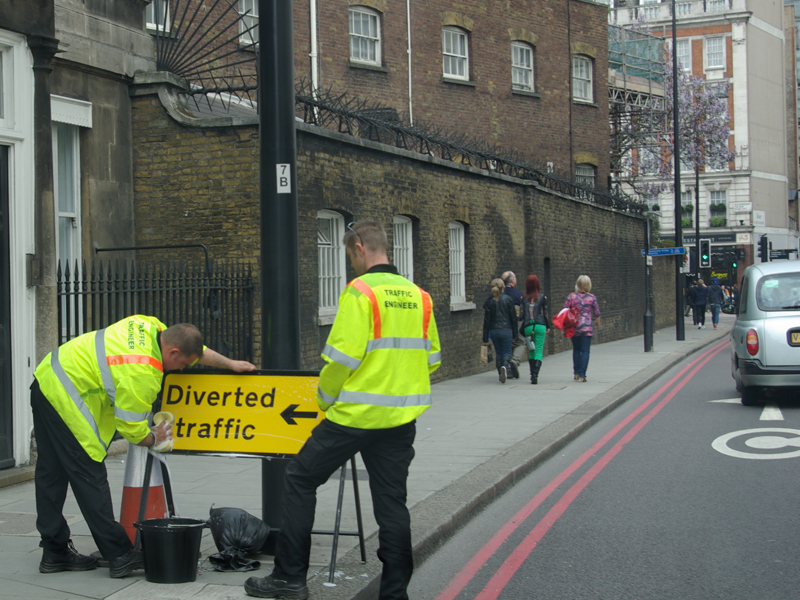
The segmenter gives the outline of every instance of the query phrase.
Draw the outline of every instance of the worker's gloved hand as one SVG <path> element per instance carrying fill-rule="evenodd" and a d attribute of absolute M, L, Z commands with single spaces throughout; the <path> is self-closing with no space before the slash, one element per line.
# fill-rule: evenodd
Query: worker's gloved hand
<path fill-rule="evenodd" d="M 154 426 L 151 431 L 155 437 L 155 444 L 151 449 L 156 452 L 168 452 L 173 449 L 172 426 L 175 420 L 173 414 L 165 411 L 154 414 L 153 418 Z"/>

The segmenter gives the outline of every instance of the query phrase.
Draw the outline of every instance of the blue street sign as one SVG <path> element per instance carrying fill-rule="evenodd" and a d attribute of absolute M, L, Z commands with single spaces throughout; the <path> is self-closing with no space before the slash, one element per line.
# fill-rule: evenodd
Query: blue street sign
<path fill-rule="evenodd" d="M 684 247 L 672 247 L 670 248 L 652 248 L 647 251 L 647 256 L 662 256 L 679 255 L 683 255 L 685 251 Z M 642 257 L 646 256 L 645 251 L 646 250 L 642 250 Z"/>

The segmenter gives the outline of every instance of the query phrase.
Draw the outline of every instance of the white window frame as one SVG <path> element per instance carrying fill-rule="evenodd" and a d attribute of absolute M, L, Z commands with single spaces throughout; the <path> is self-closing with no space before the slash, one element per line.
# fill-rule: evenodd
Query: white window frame
<path fill-rule="evenodd" d="M 449 233 L 449 260 L 450 276 L 451 304 L 466 303 L 465 258 L 465 228 L 463 224 L 455 221 L 449 223 L 448 229 Z"/>
<path fill-rule="evenodd" d="M 727 190 L 710 190 L 710 199 L 709 206 L 712 204 L 719 204 L 721 203 L 727 205 Z"/>
<path fill-rule="evenodd" d="M 591 58 L 581 55 L 573 55 L 572 60 L 573 96 L 573 100 L 580 102 L 586 102 L 591 103 L 594 101 L 593 96 L 593 66 Z"/>
<path fill-rule="evenodd" d="M 81 264 L 82 255 L 81 246 L 82 237 L 81 230 L 81 182 L 80 159 L 80 131 L 78 126 L 61 122 L 52 122 L 53 173 L 53 190 L 55 219 L 56 261 L 61 263 L 64 274 L 68 267 L 70 274 L 70 280 L 74 280 L 76 264 Z M 67 323 L 62 325 L 62 335 L 76 336 L 80 331 L 80 315 L 73 322 L 73 331 L 66 331 Z M 61 204 L 66 200 L 71 201 L 71 207 L 65 208 Z M 62 305 L 66 305 L 67 299 L 61 298 Z M 65 240 L 64 225 L 68 234 Z"/>
<path fill-rule="evenodd" d="M 396 214 L 393 218 L 393 252 L 394 264 L 400 275 L 412 282 L 414 281 L 414 275 L 413 232 L 413 221 L 408 217 Z"/>
<path fill-rule="evenodd" d="M 12 53 L 8 47 L 0 44 L 0 129 L 13 129 L 14 120 L 13 117 L 13 87 L 14 75 Z"/>
<path fill-rule="evenodd" d="M 686 38 L 684 39 L 678 39 L 676 42 L 675 58 L 678 68 L 687 72 L 691 72 L 692 68 L 691 46 L 692 46 L 690 39 Z"/>
<path fill-rule="evenodd" d="M 534 65 L 534 54 L 532 45 L 515 41 L 511 43 L 512 83 L 512 90 L 535 92 Z"/>
<path fill-rule="evenodd" d="M 317 212 L 318 226 L 318 246 L 319 324 L 323 325 L 332 324 L 338 309 L 339 297 L 346 284 L 346 254 L 343 239 L 345 231 L 345 221 L 343 216 L 336 212 L 328 210 L 322 210 Z M 329 221 L 328 240 L 322 238 L 319 221 Z"/>
<path fill-rule="evenodd" d="M 171 29 L 171 24 L 169 0 L 152 0 L 146 7 L 146 27 L 148 31 L 169 32 Z M 156 13 L 156 7 L 163 8 Z M 159 21 L 159 17 L 163 17 L 163 20 Z"/>
<path fill-rule="evenodd" d="M 442 45 L 443 67 L 443 76 L 446 78 L 469 81 L 469 40 L 467 32 L 459 28 L 448 26 L 442 28 Z M 461 65 L 463 73 L 459 74 L 456 66 Z M 454 46 L 463 46 L 463 53 L 459 53 L 461 49 Z"/>
<path fill-rule="evenodd" d="M 707 12 L 721 12 L 725 11 L 728 7 L 727 0 L 708 0 L 706 7 Z"/>
<path fill-rule="evenodd" d="M 704 52 L 705 70 L 724 70 L 726 59 L 725 38 L 721 36 L 717 36 L 713 37 L 705 38 L 704 43 Z M 714 46 L 719 43 L 719 49 L 714 49 L 714 55 L 719 55 L 719 64 L 711 63 L 712 41 Z"/>
<path fill-rule="evenodd" d="M 576 182 L 589 188 L 590 189 L 594 189 L 596 180 L 596 168 L 594 165 L 587 163 L 576 164 L 575 177 Z"/>
<path fill-rule="evenodd" d="M 360 63 L 381 66 L 382 62 L 381 49 L 381 15 L 377 11 L 361 6 L 354 6 L 349 8 L 348 14 L 350 49 L 350 61 Z M 367 20 L 369 31 L 365 34 L 362 28 L 359 32 L 354 32 L 357 16 L 363 28 L 364 18 Z M 374 53 L 374 56 L 365 58 L 361 50 L 366 47 L 367 53 Z M 359 50 L 355 51 L 357 41 Z"/>
<path fill-rule="evenodd" d="M 249 31 L 246 30 L 258 23 L 259 0 L 238 0 L 237 10 L 241 16 L 239 23 L 239 31 L 240 35 L 239 40 L 240 44 L 249 45 L 258 44 L 258 33 L 259 29 L 257 26 L 253 29 Z M 249 14 L 245 15 L 246 11 Z"/>

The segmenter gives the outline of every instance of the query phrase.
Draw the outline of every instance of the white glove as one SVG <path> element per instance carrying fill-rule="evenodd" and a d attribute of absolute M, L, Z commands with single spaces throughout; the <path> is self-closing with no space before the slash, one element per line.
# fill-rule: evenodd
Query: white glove
<path fill-rule="evenodd" d="M 150 448 L 155 452 L 165 453 L 169 452 L 173 449 L 172 426 L 175 420 L 174 415 L 169 412 L 164 411 L 156 413 L 153 417 L 154 426 L 151 430 L 157 442 Z"/>

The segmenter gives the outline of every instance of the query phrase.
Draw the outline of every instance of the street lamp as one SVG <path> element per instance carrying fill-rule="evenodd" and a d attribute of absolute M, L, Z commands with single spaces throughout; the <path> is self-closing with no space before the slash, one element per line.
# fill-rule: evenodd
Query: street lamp
<path fill-rule="evenodd" d="M 675 0 L 672 0 L 672 47 L 673 89 L 673 127 L 674 149 L 673 157 L 674 169 L 674 197 L 675 247 L 683 247 L 683 238 L 681 216 L 680 191 L 680 170 L 679 123 L 678 92 L 677 88 L 678 80 L 678 75 L 676 51 L 677 41 L 676 8 Z M 676 341 L 683 341 L 685 337 L 683 302 L 683 276 L 681 272 L 681 261 L 675 260 L 675 289 Z"/>

